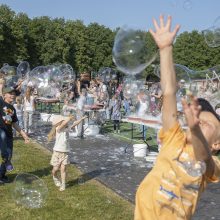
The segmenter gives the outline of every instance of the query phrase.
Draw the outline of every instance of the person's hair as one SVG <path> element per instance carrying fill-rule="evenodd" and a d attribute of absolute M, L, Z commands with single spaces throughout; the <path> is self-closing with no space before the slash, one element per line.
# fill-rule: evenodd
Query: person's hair
<path fill-rule="evenodd" d="M 215 106 L 215 110 L 218 110 L 216 109 L 220 108 L 220 103 L 219 103 Z"/>
<path fill-rule="evenodd" d="M 50 131 L 47 136 L 48 138 L 48 143 L 54 139 L 56 134 L 56 129 L 60 124 L 61 126 L 62 121 L 61 121 L 55 125 L 53 125 Z"/>
<path fill-rule="evenodd" d="M 30 98 L 32 93 L 32 88 L 31 87 L 27 87 L 25 94 L 25 97 L 28 102 L 30 102 Z"/>
<path fill-rule="evenodd" d="M 201 111 L 204 111 L 212 113 L 217 119 L 220 123 L 220 117 L 216 112 L 212 106 L 206 99 L 202 98 L 198 98 L 198 102 L 201 107 Z"/>

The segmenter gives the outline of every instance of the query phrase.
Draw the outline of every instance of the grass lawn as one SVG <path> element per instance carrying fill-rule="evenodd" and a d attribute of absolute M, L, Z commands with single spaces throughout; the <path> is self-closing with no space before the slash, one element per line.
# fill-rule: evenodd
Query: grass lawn
<path fill-rule="evenodd" d="M 78 185 L 78 179 L 81 175 L 80 171 L 76 169 L 73 165 L 68 166 L 67 171 L 68 174 L 67 181 L 68 186 L 65 191 L 61 192 L 55 187 L 50 173 L 52 168 L 49 164 L 51 153 L 37 144 L 33 143 L 26 145 L 20 140 L 16 140 L 14 143 L 14 156 L 13 163 L 15 168 L 14 171 L 7 175 L 12 182 L 18 173 L 30 173 L 42 178 L 47 185 L 49 193 L 44 206 L 39 209 L 28 209 L 18 205 L 16 203 L 12 198 L 12 193 L 14 185 L 13 182 L 0 186 L 0 195 L 1 199 L 0 214 L 0 220 L 30 220 L 34 219 L 41 220 L 69 220 L 67 219 L 76 220 L 106 220 L 110 219 L 115 220 L 126 220 L 133 219 L 134 207 L 132 204 L 124 200 L 112 191 L 95 180 L 88 180 L 82 185 Z"/>

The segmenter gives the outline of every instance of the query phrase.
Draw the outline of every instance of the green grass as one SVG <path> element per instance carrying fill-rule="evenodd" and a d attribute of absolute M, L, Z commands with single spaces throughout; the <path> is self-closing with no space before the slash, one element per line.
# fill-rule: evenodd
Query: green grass
<path fill-rule="evenodd" d="M 69 165 L 67 169 L 68 176 L 67 181 L 68 186 L 65 191 L 61 192 L 55 187 L 50 173 L 51 171 L 51 167 L 49 163 L 51 157 L 51 153 L 37 144 L 33 143 L 26 145 L 20 140 L 16 140 L 14 143 L 14 157 L 13 162 L 15 169 L 13 172 L 8 175 L 11 181 L 15 178 L 18 173 L 30 173 L 38 176 L 46 183 L 49 192 L 44 206 L 39 209 L 28 209 L 16 204 L 16 203 L 12 197 L 12 193 L 14 188 L 14 184 L 10 183 L 0 186 L 0 195 L 1 199 L 0 214 L 0 220 L 28 220 L 32 219 L 47 220 L 69 220 L 67 219 L 76 220 L 111 220 L 126 220 L 133 219 L 133 214 L 134 208 L 132 204 L 118 196 L 112 191 L 93 179 L 86 181 L 84 185 L 79 185 L 77 180 L 82 174 L 73 165 Z"/>
<path fill-rule="evenodd" d="M 103 130 L 104 133 L 112 134 L 115 137 L 121 140 L 128 141 L 126 142 L 133 143 L 143 143 L 144 141 L 142 137 L 142 134 L 140 129 L 140 125 L 134 125 L 134 131 L 133 136 L 134 134 L 134 139 L 131 139 L 131 123 L 121 122 L 120 125 L 120 134 L 114 134 L 113 129 L 113 122 L 109 121 L 104 125 Z M 150 128 L 148 128 L 146 132 L 146 139 L 150 138 L 151 136 L 151 140 L 148 140 L 147 143 L 150 147 L 150 150 L 157 150 L 156 134 L 154 129 Z"/>

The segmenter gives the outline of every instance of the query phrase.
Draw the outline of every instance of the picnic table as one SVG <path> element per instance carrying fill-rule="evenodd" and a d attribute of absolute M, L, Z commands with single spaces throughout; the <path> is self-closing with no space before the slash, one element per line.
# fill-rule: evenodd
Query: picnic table
<path fill-rule="evenodd" d="M 53 104 L 57 104 L 58 102 L 59 112 L 60 114 L 60 100 L 56 98 L 50 98 L 38 97 L 35 99 L 36 103 L 40 104 L 40 110 L 42 113 L 43 109 L 43 104 L 47 105 L 45 106 L 45 110 L 46 109 L 48 113 L 52 113 L 52 106 Z"/>
<path fill-rule="evenodd" d="M 160 117 L 148 116 L 146 116 L 143 118 L 135 116 L 129 116 L 126 118 L 122 119 L 122 122 L 126 122 L 131 124 L 131 139 L 134 139 L 134 125 L 137 124 L 143 126 L 142 133 L 142 137 L 144 141 L 144 134 L 145 130 L 144 127 L 146 126 L 152 128 L 156 130 L 158 130 L 160 129 L 162 125 L 161 122 Z"/>

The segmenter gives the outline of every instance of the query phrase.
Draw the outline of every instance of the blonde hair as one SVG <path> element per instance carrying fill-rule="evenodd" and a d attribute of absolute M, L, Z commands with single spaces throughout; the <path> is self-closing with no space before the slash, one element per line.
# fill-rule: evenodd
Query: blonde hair
<path fill-rule="evenodd" d="M 58 124 L 53 125 L 51 130 L 50 131 L 47 136 L 48 138 L 48 143 L 54 139 L 56 134 L 56 128 L 60 125 L 62 125 L 60 124 L 64 121 L 61 121 L 57 123 Z"/>

